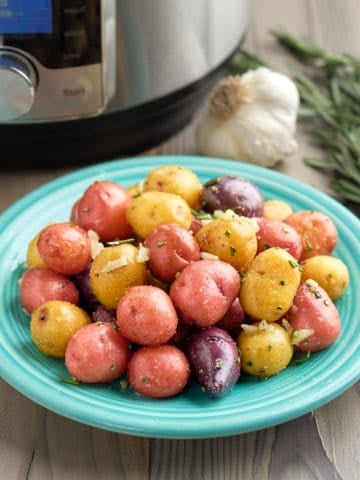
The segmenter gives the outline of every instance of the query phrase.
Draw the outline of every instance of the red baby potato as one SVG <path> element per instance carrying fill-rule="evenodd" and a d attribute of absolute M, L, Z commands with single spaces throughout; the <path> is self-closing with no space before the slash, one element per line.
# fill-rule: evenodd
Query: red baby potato
<path fill-rule="evenodd" d="M 338 236 L 337 228 L 331 218 L 324 213 L 316 211 L 310 211 L 305 210 L 295 212 L 289 215 L 284 221 L 298 232 L 302 238 L 303 250 L 300 260 L 304 260 L 316 255 L 327 255 L 331 254 L 337 244 Z"/>
<path fill-rule="evenodd" d="M 173 304 L 168 294 L 158 287 L 151 285 L 142 285 L 131 287 L 120 300 L 118 304 L 116 313 L 117 323 L 122 334 L 132 342 L 142 345 L 158 345 L 167 342 L 175 333 L 177 328 L 178 320 L 177 314 Z"/>
<path fill-rule="evenodd" d="M 300 350 L 313 352 L 324 349 L 334 343 L 340 334 L 341 326 L 338 312 L 336 307 L 324 289 L 312 280 L 308 280 L 300 286 L 295 296 L 292 306 L 285 317 L 293 330 L 293 341 Z M 305 332 L 306 338 L 302 340 Z"/>
<path fill-rule="evenodd" d="M 302 254 L 303 250 L 302 238 L 295 228 L 285 222 L 273 219 L 262 217 L 256 218 L 259 229 L 257 232 L 258 244 L 258 253 L 270 247 L 279 247 L 286 250 L 297 260 L 299 260 Z"/>
<path fill-rule="evenodd" d="M 169 294 L 175 306 L 180 313 L 182 320 L 190 324 L 194 323 L 200 327 L 205 327 L 213 325 L 223 317 L 239 292 L 240 284 L 240 278 L 236 269 L 229 264 L 219 260 L 201 260 L 190 264 L 176 277 L 170 288 Z"/>
<path fill-rule="evenodd" d="M 199 246 L 191 232 L 176 224 L 165 224 L 157 227 L 147 236 L 144 242 L 144 246 L 150 250 L 150 254 L 149 267 L 152 274 L 163 282 L 169 283 L 173 281 L 177 273 L 184 269 L 190 263 L 200 259 L 200 250 Z"/>
<path fill-rule="evenodd" d="M 182 351 L 175 345 L 163 345 L 148 347 L 142 347 L 135 352 L 130 360 L 127 373 L 130 386 L 138 393 L 150 398 L 165 398 L 174 396 L 180 393 L 184 388 L 188 382 L 190 374 L 190 367 L 188 359 Z"/>
<path fill-rule="evenodd" d="M 19 281 L 19 292 L 20 302 L 26 312 L 30 314 L 39 306 L 49 300 L 63 300 L 75 304 L 79 304 L 79 291 L 73 282 L 65 275 L 53 271 L 47 268 L 34 267 L 25 271 Z"/>
<path fill-rule="evenodd" d="M 109 382 L 121 377 L 126 371 L 131 355 L 131 350 L 129 341 L 123 337 L 113 323 L 91 323 L 79 329 L 76 333 L 70 340 L 67 346 L 65 354 L 65 364 L 69 372 L 73 378 L 81 382 L 88 383 L 100 383 Z"/>
<path fill-rule="evenodd" d="M 93 230 L 98 233 L 101 242 L 105 242 L 117 239 L 123 239 L 127 238 L 133 234 L 132 230 L 126 219 L 126 209 L 132 198 L 128 190 L 112 181 L 96 181 L 87 188 L 72 210 L 72 220 L 86 230 Z"/>
<path fill-rule="evenodd" d="M 90 241 L 86 231 L 82 228 L 69 222 L 62 222 L 48 225 L 40 234 L 37 244 L 38 251 L 41 257 L 49 268 L 59 273 L 67 275 L 74 275 L 79 273 L 86 269 L 91 260 L 91 254 Z"/>

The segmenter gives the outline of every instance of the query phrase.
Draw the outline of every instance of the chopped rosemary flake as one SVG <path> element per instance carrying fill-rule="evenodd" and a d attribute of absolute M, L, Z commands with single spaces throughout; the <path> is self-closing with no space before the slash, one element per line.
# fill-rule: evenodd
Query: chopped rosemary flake
<path fill-rule="evenodd" d="M 60 377 L 60 381 L 64 383 L 76 386 L 79 386 L 80 384 L 81 383 L 74 378 Z"/>
<path fill-rule="evenodd" d="M 304 250 L 305 252 L 309 252 L 313 250 L 313 248 L 311 244 L 307 241 L 305 243 Z"/>
<path fill-rule="evenodd" d="M 289 263 L 292 268 L 296 268 L 300 266 L 299 265 L 298 262 L 291 260 L 289 260 Z"/>
<path fill-rule="evenodd" d="M 293 363 L 296 364 L 300 364 L 304 363 L 309 360 L 311 354 L 310 351 L 307 351 L 305 355 L 301 358 L 296 358 Z"/>
<path fill-rule="evenodd" d="M 209 213 L 202 210 L 197 210 L 191 209 L 191 212 L 193 216 L 197 219 L 202 220 L 209 220 L 213 219 L 213 216 Z"/>
<path fill-rule="evenodd" d="M 230 250 L 231 256 L 234 256 L 236 253 L 236 248 L 234 246 L 230 246 Z"/>
<path fill-rule="evenodd" d="M 157 247 L 161 247 L 165 245 L 166 245 L 167 242 L 165 241 L 160 241 L 156 243 Z"/>
<path fill-rule="evenodd" d="M 148 377 L 143 377 L 142 380 L 142 382 L 146 384 L 150 382 L 149 381 Z"/>
<path fill-rule="evenodd" d="M 248 361 L 246 364 L 247 366 L 252 367 L 253 366 L 253 362 L 252 361 Z"/>
<path fill-rule="evenodd" d="M 137 240 L 134 238 L 126 238 L 128 239 L 117 240 L 106 242 L 106 245 L 109 246 L 115 246 L 123 244 L 133 243 Z"/>
<path fill-rule="evenodd" d="M 284 286 L 286 283 L 286 281 L 284 280 L 280 280 L 279 284 L 280 282 L 280 285 Z"/>
<path fill-rule="evenodd" d="M 215 368 L 217 369 L 221 369 L 222 367 L 222 363 L 221 359 L 217 359 L 215 363 Z"/>
<path fill-rule="evenodd" d="M 231 234 L 231 232 L 228 228 L 225 232 L 225 236 L 229 237 Z"/>

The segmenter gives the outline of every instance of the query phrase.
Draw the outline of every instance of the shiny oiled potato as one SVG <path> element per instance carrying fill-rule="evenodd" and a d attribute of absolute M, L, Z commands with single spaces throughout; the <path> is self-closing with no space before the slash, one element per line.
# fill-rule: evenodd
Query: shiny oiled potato
<path fill-rule="evenodd" d="M 332 300 L 335 300 L 341 296 L 349 283 L 349 272 L 347 267 L 341 259 L 328 255 L 318 255 L 305 260 L 302 264 L 302 272 L 301 281 L 304 282 L 308 279 L 311 279 L 317 282 L 327 293 Z"/>
<path fill-rule="evenodd" d="M 26 257 L 26 264 L 28 268 L 42 267 L 46 267 L 46 263 L 45 262 L 41 257 L 38 250 L 37 245 L 38 240 L 40 236 L 40 232 L 39 231 L 32 239 L 29 243 L 28 245 Z"/>
<path fill-rule="evenodd" d="M 240 288 L 240 302 L 246 312 L 249 316 L 260 320 L 275 321 L 281 318 L 290 308 L 297 289 L 300 284 L 301 274 L 299 265 L 295 258 L 285 250 L 278 247 L 272 247 L 258 254 L 250 264 Z"/>
<path fill-rule="evenodd" d="M 144 191 L 159 191 L 176 194 L 183 198 L 191 208 L 196 209 L 200 208 L 200 195 L 202 191 L 202 185 L 196 174 L 191 169 L 177 165 L 167 165 L 163 166 L 160 166 L 152 170 L 145 179 L 143 186 Z"/>
<path fill-rule="evenodd" d="M 257 322 L 253 324 L 254 330 L 243 330 L 238 337 L 237 342 L 241 357 L 241 368 L 248 373 L 262 378 L 266 378 L 276 374 L 283 370 L 290 362 L 292 358 L 294 349 L 288 332 L 280 325 L 276 323 Z"/>
<path fill-rule="evenodd" d="M 101 304 L 110 309 L 115 309 L 119 300 L 131 286 L 140 285 L 145 284 L 147 276 L 145 263 L 137 261 L 138 249 L 134 245 L 125 243 L 116 246 L 106 247 L 98 253 L 92 263 L 90 270 L 90 285 L 94 294 Z"/>
<path fill-rule="evenodd" d="M 247 220 L 241 220 L 238 216 L 239 220 L 227 218 L 218 218 L 205 225 L 196 233 L 195 238 L 199 245 L 201 251 L 213 254 L 217 256 L 222 260 L 230 264 L 240 272 L 252 261 L 256 254 L 257 250 L 257 239 L 255 226 Z"/>
<path fill-rule="evenodd" d="M 164 192 L 148 191 L 132 199 L 126 213 L 128 222 L 134 230 L 135 234 L 138 238 L 143 239 L 153 231 L 158 225 L 175 223 L 186 229 L 191 228 L 192 218 L 191 208 L 183 198 L 176 194 Z"/>
<path fill-rule="evenodd" d="M 31 335 L 34 342 L 40 351 L 46 355 L 57 358 L 64 358 L 67 345 L 74 334 L 82 327 L 91 323 L 91 319 L 85 310 L 69 302 L 58 300 L 52 300 L 44 303 L 34 310 L 31 316 L 30 327 Z"/>
<path fill-rule="evenodd" d="M 264 202 L 263 217 L 276 220 L 281 221 L 285 220 L 289 215 L 293 213 L 292 207 L 286 202 L 281 200 L 276 199 L 272 199 Z"/>

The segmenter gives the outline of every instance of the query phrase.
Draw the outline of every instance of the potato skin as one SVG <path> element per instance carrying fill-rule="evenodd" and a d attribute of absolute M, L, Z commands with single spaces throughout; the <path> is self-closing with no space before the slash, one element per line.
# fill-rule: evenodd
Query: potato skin
<path fill-rule="evenodd" d="M 195 238 L 199 245 L 201 251 L 213 254 L 217 256 L 223 261 L 228 263 L 240 272 L 248 265 L 255 256 L 257 251 L 257 245 L 256 228 L 247 221 L 243 221 L 234 219 L 218 218 L 205 225 L 196 233 Z"/>
<path fill-rule="evenodd" d="M 302 238 L 303 250 L 300 260 L 304 260 L 316 255 L 327 255 L 331 254 L 337 244 L 338 234 L 335 224 L 329 216 L 319 211 L 311 211 L 304 210 L 300 211 L 297 211 L 289 215 L 284 221 L 296 229 Z"/>
<path fill-rule="evenodd" d="M 65 354 L 65 364 L 72 377 L 81 382 L 88 383 L 100 383 L 109 382 L 121 377 L 125 372 L 131 356 L 130 342 L 122 336 L 113 323 L 91 323 L 78 330 L 70 340 L 67 346 Z"/>
<path fill-rule="evenodd" d="M 267 324 L 265 328 L 261 328 L 261 322 L 256 322 L 253 326 L 258 330 L 249 332 L 244 330 L 239 334 L 237 342 L 241 357 L 241 365 L 243 370 L 250 374 L 262 378 L 266 378 L 277 374 L 287 367 L 292 358 L 294 350 L 290 337 L 286 330 L 280 325 L 276 323 Z"/>
<path fill-rule="evenodd" d="M 349 283 L 349 272 L 347 267 L 341 259 L 328 255 L 316 255 L 302 262 L 302 270 L 301 281 L 302 283 L 309 279 L 312 279 L 318 283 L 328 294 L 332 300 L 335 300 L 343 294 Z"/>
<path fill-rule="evenodd" d="M 178 322 L 176 311 L 170 298 L 166 292 L 159 288 L 151 285 L 142 285 L 140 286 L 135 286 L 128 290 L 118 303 L 116 315 L 117 319 L 117 324 L 122 334 L 131 341 L 137 344 L 150 346 L 165 343 L 175 334 Z"/>
<path fill-rule="evenodd" d="M 164 344 L 157 346 L 144 346 L 134 352 L 128 366 L 128 378 L 130 386 L 138 393 L 144 396 L 152 398 L 166 398 L 174 396 L 178 394 L 184 389 L 188 382 L 190 375 L 190 365 L 188 360 L 184 353 L 177 347 L 173 345 Z"/>
<path fill-rule="evenodd" d="M 191 232 L 176 224 L 167 224 L 159 226 L 150 233 L 145 239 L 144 246 L 150 250 L 149 269 L 154 276 L 165 283 L 169 283 L 173 281 L 177 273 L 183 270 L 185 266 L 192 262 L 200 259 L 200 250 L 199 246 Z"/>
<path fill-rule="evenodd" d="M 263 217 L 276 220 L 281 221 L 285 220 L 293 211 L 291 206 L 286 202 L 281 200 L 275 199 L 271 199 L 264 202 Z"/>
<path fill-rule="evenodd" d="M 43 303 L 50 300 L 62 300 L 75 304 L 79 304 L 79 292 L 73 281 L 68 277 L 62 274 L 57 273 L 47 268 L 34 267 L 26 270 L 19 280 L 19 296 L 21 304 L 27 313 L 30 314 Z"/>
<path fill-rule="evenodd" d="M 293 336 L 296 340 L 296 331 L 306 329 L 312 329 L 314 333 L 301 342 L 297 344 L 297 348 L 303 351 L 309 351 L 313 352 L 322 350 L 334 343 L 340 334 L 341 329 L 341 325 L 337 309 L 324 289 L 312 280 L 308 280 L 300 286 L 294 299 L 293 305 L 285 317 L 294 331 Z"/>
<path fill-rule="evenodd" d="M 240 278 L 238 272 L 230 265 L 220 260 L 202 260 L 189 264 L 176 278 L 170 288 L 169 294 L 176 308 L 179 312 L 182 320 L 186 323 L 195 324 L 200 327 L 207 327 L 214 324 L 222 318 L 230 307 L 238 293 L 240 284 Z"/>
<path fill-rule="evenodd" d="M 201 386 L 210 396 L 219 397 L 224 395 L 231 390 L 240 377 L 240 358 L 236 342 L 226 331 L 215 325 L 204 329 L 198 329 L 187 337 L 186 342 L 186 351 L 194 374 L 198 382 Z"/>
<path fill-rule="evenodd" d="M 299 233 L 292 226 L 287 224 L 284 222 L 273 219 L 268 219 L 264 217 L 256 218 L 259 228 L 257 232 L 258 244 L 258 253 L 270 247 L 279 247 L 287 250 L 297 261 L 301 258 L 303 251 L 302 239 Z"/>
<path fill-rule="evenodd" d="M 202 191 L 202 185 L 196 174 L 190 169 L 183 166 L 175 165 L 164 165 L 153 169 L 146 177 L 144 181 L 143 188 L 144 191 L 158 191 L 176 194 L 183 198 L 190 207 L 194 209 L 200 209 L 200 195 Z"/>
<path fill-rule="evenodd" d="M 128 222 L 139 239 L 145 239 L 158 225 L 174 223 L 179 225 L 188 230 L 191 226 L 192 220 L 192 215 L 190 207 L 183 198 L 178 195 L 172 193 L 151 191 L 147 191 L 132 199 L 126 211 L 126 217 Z"/>
<path fill-rule="evenodd" d="M 290 308 L 297 289 L 300 283 L 301 275 L 299 265 L 295 258 L 286 251 L 278 247 L 272 247 L 258 254 L 251 263 L 242 282 L 240 290 L 240 302 L 247 314 L 255 319 L 272 322 L 281 318 Z"/>
<path fill-rule="evenodd" d="M 136 261 L 138 250 L 133 244 L 121 244 L 116 246 L 106 247 L 97 254 L 91 265 L 90 272 L 90 284 L 91 288 L 99 302 L 107 308 L 112 309 L 116 308 L 119 300 L 130 287 L 146 283 L 146 265 Z M 127 264 L 114 269 L 108 268 L 112 261 L 118 260 L 124 258 Z"/>
<path fill-rule="evenodd" d="M 30 328 L 31 335 L 34 342 L 41 352 L 51 357 L 60 358 L 64 358 L 67 345 L 73 335 L 83 326 L 91 323 L 91 319 L 85 310 L 69 302 L 58 300 L 51 300 L 44 303 L 34 310 L 31 315 Z"/>
<path fill-rule="evenodd" d="M 37 245 L 40 235 L 41 232 L 38 232 L 31 240 L 28 245 L 26 256 L 26 264 L 27 268 L 43 267 L 47 267 L 45 262 L 41 257 L 39 253 Z"/>
<path fill-rule="evenodd" d="M 71 219 L 85 230 L 94 230 L 99 236 L 101 242 L 105 242 L 120 239 L 128 238 L 132 236 L 132 231 L 126 220 L 126 209 L 131 200 L 131 195 L 128 190 L 112 181 L 107 181 L 103 180 L 93 182 L 85 191 L 78 201 L 78 205 L 73 208 Z"/>

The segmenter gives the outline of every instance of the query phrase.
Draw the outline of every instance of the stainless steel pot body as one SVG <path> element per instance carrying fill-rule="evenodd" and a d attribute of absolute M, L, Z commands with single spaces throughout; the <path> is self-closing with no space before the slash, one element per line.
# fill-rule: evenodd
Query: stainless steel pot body
<path fill-rule="evenodd" d="M 249 15 L 249 0 L 54 0 L 31 2 L 27 0 L 7 0 L 0 3 L 0 140 L 3 153 L 11 165 L 25 163 L 29 154 L 34 158 L 33 164 L 46 165 L 50 159 L 56 163 L 87 163 L 117 156 L 137 153 L 151 147 L 172 135 L 187 123 L 244 37 Z"/>

